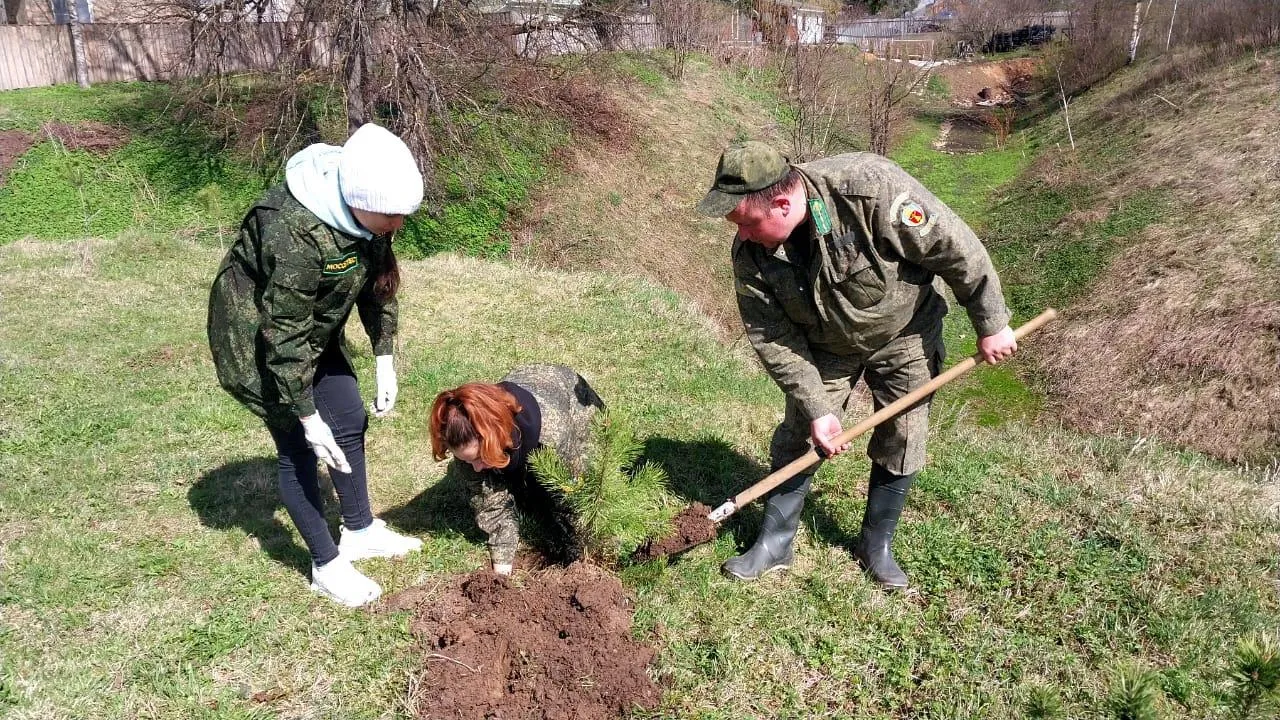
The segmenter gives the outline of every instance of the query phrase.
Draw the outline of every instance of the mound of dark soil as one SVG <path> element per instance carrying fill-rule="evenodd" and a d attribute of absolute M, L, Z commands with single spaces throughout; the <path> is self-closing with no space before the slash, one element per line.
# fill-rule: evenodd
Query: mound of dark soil
<path fill-rule="evenodd" d="M 631 606 L 618 579 L 595 566 L 577 563 L 565 568 L 555 567 L 524 576 L 524 588 L 486 571 L 463 576 L 436 601 L 427 603 L 423 593 L 412 588 L 385 601 L 392 609 L 417 605 L 411 628 L 423 646 L 425 667 L 417 685 L 415 714 L 420 718 L 495 720 L 599 720 L 625 717 L 633 708 L 652 709 L 660 702 L 660 691 L 646 672 L 656 651 L 631 639 Z"/>
<path fill-rule="evenodd" d="M 664 537 L 649 540 L 632 555 L 634 561 L 643 562 L 661 557 L 665 557 L 713 540 L 716 535 L 716 524 L 707 517 L 712 509 L 701 503 L 695 503 L 680 512 L 673 520 L 673 531 Z"/>
<path fill-rule="evenodd" d="M 48 121 L 42 127 L 42 131 L 56 139 L 69 150 L 82 150 L 103 155 L 124 145 L 129 141 L 129 134 L 127 130 L 94 121 L 83 121 L 72 124 L 55 121 Z"/>
<path fill-rule="evenodd" d="M 5 173 L 35 142 L 35 138 L 31 134 L 18 130 L 0 131 L 0 184 L 3 184 Z"/>

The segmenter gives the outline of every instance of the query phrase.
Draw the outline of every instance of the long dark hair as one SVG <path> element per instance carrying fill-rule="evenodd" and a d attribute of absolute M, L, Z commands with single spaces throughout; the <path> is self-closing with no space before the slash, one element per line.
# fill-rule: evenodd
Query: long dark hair
<path fill-rule="evenodd" d="M 400 283 L 400 272 L 397 260 L 393 252 L 391 238 L 388 238 L 385 253 L 374 281 L 373 292 L 378 301 L 385 302 L 393 298 L 397 293 Z"/>

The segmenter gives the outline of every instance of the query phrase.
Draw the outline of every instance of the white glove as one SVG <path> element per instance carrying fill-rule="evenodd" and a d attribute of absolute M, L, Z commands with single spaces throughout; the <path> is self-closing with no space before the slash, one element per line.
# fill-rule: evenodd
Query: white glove
<path fill-rule="evenodd" d="M 327 424 L 316 413 L 299 419 L 304 429 L 304 438 L 312 448 L 315 455 L 329 467 L 344 473 L 350 473 L 351 469 L 342 450 L 338 446 L 335 438 Z"/>
<path fill-rule="evenodd" d="M 383 417 L 390 413 L 396 401 L 398 393 L 398 387 L 392 355 L 380 355 L 375 358 L 376 364 L 376 390 L 374 400 L 371 406 L 375 417 Z"/>

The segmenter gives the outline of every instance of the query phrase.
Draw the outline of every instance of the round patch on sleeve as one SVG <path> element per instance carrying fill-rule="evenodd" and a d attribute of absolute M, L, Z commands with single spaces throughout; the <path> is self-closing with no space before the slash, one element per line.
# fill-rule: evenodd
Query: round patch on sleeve
<path fill-rule="evenodd" d="M 908 199 L 901 204 L 900 211 L 900 219 L 903 225 L 910 227 L 917 227 L 923 225 L 928 219 L 924 210 L 921 205 L 912 200 Z"/>

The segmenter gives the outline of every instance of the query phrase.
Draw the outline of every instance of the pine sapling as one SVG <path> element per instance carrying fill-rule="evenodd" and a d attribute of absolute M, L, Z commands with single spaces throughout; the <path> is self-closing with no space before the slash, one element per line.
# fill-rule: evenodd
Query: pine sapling
<path fill-rule="evenodd" d="M 624 416 L 615 411 L 606 411 L 597 415 L 593 422 L 585 467 L 578 473 L 552 449 L 544 448 L 530 455 L 530 465 L 538 481 L 554 495 L 561 499 L 573 514 L 576 530 L 588 556 L 602 561 L 613 562 L 631 552 L 650 536 L 663 530 L 667 521 L 664 509 L 670 505 L 666 472 L 659 466 L 647 461 L 635 466 L 643 450 Z"/>
<path fill-rule="evenodd" d="M 1234 689 L 1235 717 L 1244 720 L 1255 717 L 1277 717 L 1273 712 L 1280 707 L 1280 644 L 1274 635 L 1263 634 L 1253 638 L 1243 638 L 1238 645 L 1231 674 L 1231 683 Z"/>
<path fill-rule="evenodd" d="M 1025 717 L 1031 720 L 1054 720 L 1065 717 L 1061 701 L 1056 691 L 1046 686 L 1035 686 L 1030 690 L 1026 705 Z"/>
<path fill-rule="evenodd" d="M 1127 666 L 1121 668 L 1114 676 L 1110 695 L 1107 702 L 1107 708 L 1111 717 L 1117 720 L 1158 720 L 1161 716 L 1159 708 L 1162 691 L 1158 678 L 1153 672 L 1134 666 Z"/>

